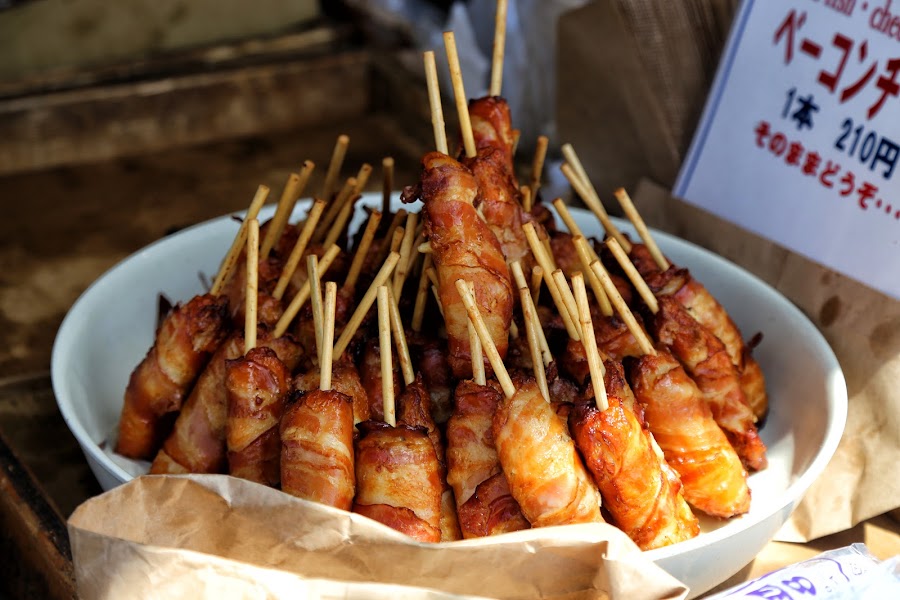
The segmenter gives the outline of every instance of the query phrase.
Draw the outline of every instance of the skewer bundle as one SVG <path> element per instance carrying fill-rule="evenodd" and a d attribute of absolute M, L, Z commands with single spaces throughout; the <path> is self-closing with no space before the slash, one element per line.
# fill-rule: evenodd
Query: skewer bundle
<path fill-rule="evenodd" d="M 422 201 L 421 213 L 410 207 L 392 212 L 393 158 L 382 160 L 382 196 L 353 247 L 345 228 L 373 168 L 366 164 L 340 185 L 340 173 L 349 138 L 338 138 L 320 195 L 300 224 L 287 222 L 314 166 L 310 161 L 288 179 L 272 220 L 260 227 L 257 217 L 269 191 L 261 185 L 208 293 L 174 310 L 129 384 L 117 451 L 134 458 L 152 459 L 154 473 L 217 472 L 248 478 L 298 496 L 370 516 L 423 541 L 444 541 L 550 525 L 603 521 L 606 514 L 644 549 L 674 543 L 698 534 L 694 509 L 723 519 L 749 510 L 748 472 L 765 466 L 765 453 L 745 391 L 765 387 L 745 344 L 723 310 L 701 285 L 663 256 L 624 190 L 615 193 L 644 243 L 634 243 L 613 224 L 572 147 L 564 145 L 564 173 L 606 233 L 606 244 L 589 240 L 560 199 L 551 203 L 568 232 L 558 229 L 538 194 L 548 140 L 539 141 L 530 181 L 520 187 L 511 168 L 517 136 L 500 92 L 503 34 L 499 12 L 491 96 L 467 103 L 451 33 L 444 34 L 462 130 L 460 161 L 449 156 L 432 52 L 424 55 L 437 151 L 424 156 L 422 179 L 403 193 L 403 202 Z M 177 356 L 185 363 L 174 370 L 159 357 Z M 232 317 L 241 314 L 242 333 Z M 181 371 L 177 382 L 165 374 Z"/>

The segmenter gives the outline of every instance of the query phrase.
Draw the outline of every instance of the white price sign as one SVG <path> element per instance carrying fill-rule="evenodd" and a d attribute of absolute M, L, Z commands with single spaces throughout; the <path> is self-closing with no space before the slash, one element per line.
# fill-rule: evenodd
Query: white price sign
<path fill-rule="evenodd" d="M 675 195 L 856 279 L 895 298 L 900 298 L 900 53 L 900 0 L 744 0 L 736 18 L 699 126 L 676 184 Z"/>

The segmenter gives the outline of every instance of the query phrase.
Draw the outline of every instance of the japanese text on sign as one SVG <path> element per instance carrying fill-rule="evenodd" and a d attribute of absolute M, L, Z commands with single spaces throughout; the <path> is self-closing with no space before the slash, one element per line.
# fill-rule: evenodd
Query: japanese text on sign
<path fill-rule="evenodd" d="M 737 17 L 700 125 L 675 187 L 676 195 L 895 297 L 900 298 L 900 238 L 900 176 L 896 175 L 900 146 L 900 0 L 788 0 L 777 3 L 745 0 Z"/>

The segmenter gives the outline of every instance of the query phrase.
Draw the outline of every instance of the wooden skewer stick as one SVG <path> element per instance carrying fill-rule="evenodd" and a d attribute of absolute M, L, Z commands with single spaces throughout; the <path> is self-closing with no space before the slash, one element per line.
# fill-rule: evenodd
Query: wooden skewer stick
<path fill-rule="evenodd" d="M 418 217 L 418 213 L 409 213 L 407 219 L 400 249 L 400 258 L 397 269 L 394 271 L 393 282 L 393 291 L 395 298 L 400 296 L 408 273 L 410 258 L 413 254 L 412 248 L 415 235 Z"/>
<path fill-rule="evenodd" d="M 560 197 L 553 201 L 553 205 L 573 236 L 573 241 L 582 263 L 583 267 L 588 274 L 588 280 L 604 316 L 613 316 L 612 307 L 599 282 L 590 269 L 589 265 L 594 260 L 599 260 L 599 257 L 587 241 L 580 228 L 566 205 Z M 580 244 L 576 242 L 579 238 L 584 242 Z"/>
<path fill-rule="evenodd" d="M 436 66 L 435 55 L 433 51 L 427 51 L 423 53 L 424 61 L 432 123 L 436 150 L 444 154 L 449 154 L 442 107 L 441 98 Z"/>
<path fill-rule="evenodd" d="M 378 211 L 373 211 L 368 220 L 367 225 L 359 244 L 356 250 L 344 284 L 345 288 L 351 289 L 355 288 L 356 283 L 360 274 L 369 250 L 373 241 L 382 217 L 382 213 Z"/>
<path fill-rule="evenodd" d="M 322 356 L 324 325 L 324 318 L 323 301 L 318 268 L 318 258 L 315 254 L 308 256 L 307 261 L 308 280 L 310 283 L 310 295 L 318 360 L 320 365 L 322 360 Z"/>
<path fill-rule="evenodd" d="M 393 334 L 394 341 L 397 351 L 405 384 L 410 385 L 415 379 L 415 375 L 404 328 L 402 322 L 397 301 L 389 287 L 388 290 L 388 300 L 390 315 L 390 322 Z"/>
<path fill-rule="evenodd" d="M 479 385 L 486 386 L 486 372 L 484 366 L 482 344 L 471 318 L 467 320 L 470 348 L 470 352 L 474 382 Z M 475 290 L 473 282 L 467 282 L 467 286 L 471 293 L 473 298 L 475 297 Z"/>
<path fill-rule="evenodd" d="M 435 299 L 440 313 L 442 318 L 445 318 L 445 315 L 440 297 L 437 286 L 433 284 L 431 286 L 431 290 Z"/>
<path fill-rule="evenodd" d="M 569 336 L 576 341 L 580 340 L 580 335 L 571 315 L 569 314 L 568 310 L 554 279 L 546 274 L 552 274 L 555 268 L 548 256 L 546 250 L 538 238 L 536 232 L 532 223 L 526 223 L 522 226 L 528 242 L 533 254 L 543 270 L 545 275 L 544 280 L 560 315 L 563 321 Z"/>
<path fill-rule="evenodd" d="M 594 261 L 591 265 L 592 270 L 596 273 L 612 303 L 629 330 L 635 338 L 644 354 L 655 356 L 656 352 L 652 343 L 644 331 L 639 325 L 600 261 Z"/>
<path fill-rule="evenodd" d="M 326 174 L 323 186 L 321 197 L 327 201 L 330 201 L 344 160 L 349 143 L 349 136 L 342 134 L 337 139 Z"/>
<path fill-rule="evenodd" d="M 340 191 L 328 207 L 327 211 L 321 219 L 313 238 L 314 242 L 321 241 L 329 231 L 331 226 L 338 217 L 348 199 L 352 197 L 356 186 L 357 181 L 354 177 L 350 177 L 345 182 Z"/>
<path fill-rule="evenodd" d="M 389 225 L 384 238 L 387 242 L 382 244 L 379 256 L 376 264 L 382 264 L 389 254 L 392 250 L 390 246 L 395 231 L 406 218 L 407 214 L 407 210 L 400 208 L 394 215 Z"/>
<path fill-rule="evenodd" d="M 493 44 L 491 80 L 489 91 L 489 96 L 500 96 L 501 92 L 506 33 L 507 11 L 507 0 L 497 0 L 497 4 L 495 20 L 495 32 Z"/>
<path fill-rule="evenodd" d="M 361 194 L 365 188 L 371 175 L 373 168 L 370 164 L 364 163 L 360 168 L 355 178 L 356 180 L 353 197 Z"/>
<path fill-rule="evenodd" d="M 211 295 L 216 296 L 221 294 L 236 264 L 241 251 L 244 247 L 247 239 L 248 221 L 257 217 L 260 210 L 268 196 L 270 189 L 264 185 L 259 185 L 237 234 L 222 264 L 210 290 Z"/>
<path fill-rule="evenodd" d="M 659 311 L 657 299 L 624 251 L 615 239 L 610 239 L 606 244 L 623 270 L 645 303 L 654 315 Z"/>
<path fill-rule="evenodd" d="M 396 426 L 392 360 L 390 319 L 389 310 L 388 290 L 387 286 L 381 285 L 377 289 L 379 339 L 384 421 L 391 426 Z"/>
<path fill-rule="evenodd" d="M 496 377 L 506 397 L 510 398 L 515 394 L 516 390 L 486 326 L 476 304 L 474 295 L 470 290 L 466 281 L 459 279 L 455 284 L 467 311 L 469 318 L 473 324 L 482 344 L 483 351 L 486 353 L 494 371 Z"/>
<path fill-rule="evenodd" d="M 320 390 L 325 391 L 332 389 L 332 367 L 333 359 L 332 348 L 335 326 L 336 298 L 337 294 L 337 286 L 335 282 L 327 282 L 326 287 L 324 313 L 323 336 L 320 352 Z"/>
<path fill-rule="evenodd" d="M 532 164 L 532 172 L 531 176 L 530 189 L 532 197 L 536 197 L 537 193 L 541 186 L 543 168 L 549 143 L 549 140 L 547 136 L 542 135 L 537 138 L 535 153 Z"/>
<path fill-rule="evenodd" d="M 274 298 L 281 300 L 289 284 L 294 272 L 298 266 L 319 221 L 325 206 L 325 202 L 321 200 L 316 200 L 313 204 L 298 238 L 286 262 L 273 293 Z"/>
<path fill-rule="evenodd" d="M 399 253 L 392 252 L 376 275 L 372 283 L 344 328 L 334 348 L 334 356 L 339 359 L 349 344 L 375 300 L 379 286 L 384 285 L 390 276 L 399 259 Z"/>
<path fill-rule="evenodd" d="M 471 123 L 468 108 L 454 35 L 451 30 L 443 34 L 455 99 L 466 156 L 471 159 L 476 156 L 477 152 Z"/>
<path fill-rule="evenodd" d="M 325 247 L 330 247 L 330 245 L 336 243 L 345 229 L 352 215 L 355 206 L 355 202 L 359 195 L 352 192 L 345 202 L 338 215 L 328 232 L 323 243 Z"/>
<path fill-rule="evenodd" d="M 597 408 L 602 412 L 609 408 L 604 379 L 604 371 L 596 343 L 587 295 L 582 275 L 578 273 L 573 278 L 573 285 L 575 289 L 575 297 L 578 308 L 581 325 L 584 332 L 583 343 L 587 357 Z"/>
<path fill-rule="evenodd" d="M 514 261 L 511 265 L 519 291 L 529 349 L 532 361 L 534 375 L 545 399 L 549 402 L 550 396 L 545 369 L 545 358 L 541 346 L 540 337 L 543 332 L 542 327 L 531 298 L 531 294 L 527 284 L 519 261 Z"/>
<path fill-rule="evenodd" d="M 248 227 L 246 273 L 245 308 L 245 339 L 244 354 L 257 346 L 257 316 L 258 282 L 259 246 L 259 221 L 254 218 L 249 221 Z"/>
<path fill-rule="evenodd" d="M 394 182 L 394 159 L 391 157 L 385 157 L 382 161 L 383 182 L 382 183 L 382 207 L 381 214 L 389 214 L 391 206 L 391 198 Z"/>
<path fill-rule="evenodd" d="M 578 309 L 575 300 L 564 273 L 560 269 L 556 269 L 551 275 L 560 291 L 560 294 L 570 315 L 578 316 Z M 581 330 L 580 322 L 575 318 L 576 327 L 580 336 L 584 336 Z M 575 340 L 579 341 L 580 337 Z"/>
<path fill-rule="evenodd" d="M 626 215 L 634 226 L 654 260 L 662 271 L 669 268 L 670 264 L 662 253 L 651 234 L 648 228 L 624 188 L 618 188 L 614 194 Z M 630 247 L 626 250 L 630 252 Z"/>
<path fill-rule="evenodd" d="M 533 195 L 530 187 L 526 185 L 522 185 L 520 188 L 520 192 L 522 197 L 522 207 L 524 211 L 530 213 L 533 205 Z"/>
<path fill-rule="evenodd" d="M 577 176 L 575 172 L 569 164 L 562 164 L 561 170 L 577 193 L 600 222 L 608 236 L 616 238 L 624 247 L 628 247 L 630 252 L 630 243 L 613 223 L 598 197 L 589 184 Z"/>
<path fill-rule="evenodd" d="M 274 328 L 273 335 L 276 338 L 283 336 L 291 322 L 309 298 L 311 290 L 311 285 L 309 280 L 307 280 L 291 301 Z M 325 253 L 318 265 L 319 274 L 320 278 L 325 276 L 332 263 L 340 252 L 340 248 L 336 245 L 332 245 Z"/>
<path fill-rule="evenodd" d="M 420 332 L 422 327 L 425 311 L 427 299 L 427 293 L 429 282 L 427 271 L 432 266 L 433 258 L 431 254 L 426 254 L 419 280 L 411 325 L 411 329 L 416 332 Z"/>
<path fill-rule="evenodd" d="M 544 366 L 549 366 L 553 360 L 551 352 L 542 327 L 540 323 L 540 319 L 536 307 L 533 300 L 529 304 L 534 315 L 537 328 L 538 339 L 541 351 L 542 358 Z M 528 285 L 523 272 L 519 260 L 510 264 L 515 278 L 517 287 L 521 289 L 523 288 L 528 289 Z"/>
<path fill-rule="evenodd" d="M 281 236 L 297 201 L 302 194 L 311 176 L 315 166 L 312 161 L 306 160 L 300 174 L 292 173 L 289 178 L 284 188 L 275 213 L 263 240 L 260 252 L 260 259 L 264 260 L 268 257 L 269 253 Z"/>
<path fill-rule="evenodd" d="M 590 268 L 590 264 L 594 261 L 599 259 L 593 249 L 584 237 L 580 235 L 577 235 L 572 238 L 578 255 L 584 269 L 588 274 L 588 280 L 597 301 L 602 314 L 606 317 L 613 316 L 613 309 L 609 299 L 599 280 Z"/>
<path fill-rule="evenodd" d="M 540 265 L 535 265 L 532 267 L 530 288 L 531 290 L 533 304 L 538 305 L 540 294 L 540 288 L 542 283 L 544 271 Z"/>

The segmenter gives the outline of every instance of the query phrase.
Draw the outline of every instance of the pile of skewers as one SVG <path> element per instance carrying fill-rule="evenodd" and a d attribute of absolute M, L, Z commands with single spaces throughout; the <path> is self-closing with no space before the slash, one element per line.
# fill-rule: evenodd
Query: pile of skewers
<path fill-rule="evenodd" d="M 310 500 L 363 514 L 422 541 L 448 541 L 543 526 L 608 521 L 621 528 L 644 550 L 664 546 L 699 535 L 697 512 L 726 519 L 749 511 L 748 472 L 766 468 L 766 450 L 755 425 L 767 410 L 764 378 L 748 344 L 722 307 L 688 270 L 671 264 L 661 252 L 623 189 L 615 194 L 642 239 L 638 244 L 615 228 L 572 147 L 565 145 L 563 173 L 605 230 L 606 242 L 588 239 L 560 199 L 551 203 L 568 231 L 562 231 L 539 193 L 547 138 L 540 138 L 529 184 L 518 186 L 513 159 L 518 136 L 500 92 L 505 1 L 499 7 L 490 95 L 467 103 L 452 32 L 444 36 L 462 132 L 462 152 L 457 160 L 449 154 L 432 51 L 424 54 L 437 150 L 423 156 L 421 180 L 401 194 L 405 204 L 421 202 L 421 213 L 391 209 L 393 160 L 383 159 L 383 204 L 355 237 L 346 230 L 373 169 L 367 164 L 337 188 L 348 138 L 338 138 L 321 193 L 300 223 L 288 222 L 315 166 L 310 161 L 289 178 L 272 219 L 261 226 L 257 218 L 269 190 L 261 185 L 208 293 L 176 306 L 159 326 L 152 348 L 130 376 L 115 451 L 130 458 L 152 461 L 151 473 L 229 473 Z"/>

